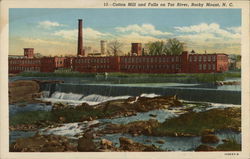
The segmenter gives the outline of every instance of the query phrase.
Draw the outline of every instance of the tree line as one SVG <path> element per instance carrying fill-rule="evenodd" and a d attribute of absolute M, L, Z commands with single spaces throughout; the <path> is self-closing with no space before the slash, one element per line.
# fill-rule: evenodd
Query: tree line
<path fill-rule="evenodd" d="M 142 51 L 142 54 L 145 55 L 181 55 L 184 50 L 184 43 L 180 42 L 178 39 L 174 38 L 173 39 L 169 39 L 165 41 L 162 40 L 160 41 L 149 42 L 145 44 L 145 46 Z M 108 54 L 110 55 L 117 56 L 121 54 L 122 54 L 122 48 L 124 44 L 118 41 L 119 40 L 115 40 L 108 43 Z"/>

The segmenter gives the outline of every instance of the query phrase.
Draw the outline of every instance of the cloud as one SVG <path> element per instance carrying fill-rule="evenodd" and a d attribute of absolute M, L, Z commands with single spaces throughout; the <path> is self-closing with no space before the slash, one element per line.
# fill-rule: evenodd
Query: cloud
<path fill-rule="evenodd" d="M 84 40 L 100 40 L 105 37 L 111 36 L 111 34 L 107 33 L 103 33 L 98 31 L 91 28 L 84 28 L 83 32 Z M 54 35 L 59 36 L 65 39 L 70 40 L 77 40 L 78 32 L 77 28 L 72 30 L 61 30 L 54 32 Z"/>
<path fill-rule="evenodd" d="M 129 25 L 125 27 L 115 27 L 116 31 L 123 33 L 137 33 L 143 35 L 161 36 L 167 36 L 172 34 L 168 32 L 163 32 L 159 30 L 156 30 L 155 26 L 151 24 L 142 24 L 141 26 L 136 24 L 132 25 Z"/>
<path fill-rule="evenodd" d="M 137 33 L 129 33 L 131 34 L 122 35 L 117 38 L 118 40 L 123 42 L 124 43 L 128 43 L 130 44 L 134 42 L 143 43 L 147 43 L 151 41 L 151 42 L 161 40 L 161 39 L 153 37 L 154 36 L 149 36 L 141 35 Z"/>
<path fill-rule="evenodd" d="M 229 27 L 225 29 L 228 29 L 226 30 L 233 31 L 235 33 L 241 33 L 241 27 Z"/>
<path fill-rule="evenodd" d="M 214 37 L 220 37 L 226 39 L 230 38 L 231 39 L 240 38 L 240 34 L 238 31 L 237 33 L 235 32 L 233 33 L 229 31 L 222 29 L 221 29 L 219 24 L 213 23 L 209 24 L 205 23 L 200 23 L 202 24 L 189 26 L 179 27 L 173 27 L 179 32 L 186 33 L 201 34 L 205 34 L 203 33 L 209 34 L 213 34 Z"/>
<path fill-rule="evenodd" d="M 47 40 L 36 38 L 21 38 L 22 41 L 26 43 L 33 44 L 46 45 L 50 44 L 48 45 L 57 45 L 64 46 L 68 44 L 68 43 L 57 41 L 51 40 Z"/>
<path fill-rule="evenodd" d="M 47 29 L 55 27 L 64 26 L 63 24 L 59 24 L 58 22 L 46 21 L 42 21 L 38 23 L 38 26 L 43 28 Z"/>
<path fill-rule="evenodd" d="M 209 50 L 215 52 L 236 53 L 240 53 L 240 46 L 241 36 L 240 27 L 221 28 L 219 24 L 213 23 L 209 24 L 205 23 L 200 23 L 202 24 L 196 25 L 178 27 L 174 27 L 179 35 L 176 37 L 179 39 L 185 41 L 186 44 L 188 48 L 193 49 L 202 50 L 202 52 L 205 50 Z"/>

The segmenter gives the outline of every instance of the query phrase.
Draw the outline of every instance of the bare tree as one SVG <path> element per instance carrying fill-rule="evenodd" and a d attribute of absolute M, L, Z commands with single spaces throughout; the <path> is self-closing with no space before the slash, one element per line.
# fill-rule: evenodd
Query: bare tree
<path fill-rule="evenodd" d="M 123 46 L 123 44 L 116 40 L 109 42 L 108 45 L 108 52 L 113 55 L 115 56 L 119 56 L 117 55 L 122 52 L 121 49 Z"/>

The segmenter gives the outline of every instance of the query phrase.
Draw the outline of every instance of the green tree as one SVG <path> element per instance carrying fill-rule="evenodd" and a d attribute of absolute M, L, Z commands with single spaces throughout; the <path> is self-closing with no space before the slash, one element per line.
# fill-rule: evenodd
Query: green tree
<path fill-rule="evenodd" d="M 170 39 L 166 41 L 168 42 L 160 41 L 150 42 L 146 44 L 146 46 L 147 54 L 152 55 L 161 55 L 165 54 L 170 55 L 178 55 L 182 54 L 182 53 L 184 49 L 184 44 L 180 42 L 180 41 L 175 38 L 174 39 Z"/>
<path fill-rule="evenodd" d="M 178 39 L 174 38 L 175 39 L 169 39 L 167 43 L 166 42 L 166 46 L 165 48 L 166 54 L 171 55 L 178 55 L 182 54 L 182 53 L 184 49 L 183 43 L 181 43 Z"/>
<path fill-rule="evenodd" d="M 163 45 L 165 45 L 163 41 L 156 41 L 154 42 L 150 42 L 146 44 L 147 52 L 147 54 L 152 55 L 160 55 L 164 54 L 165 50 L 165 46 Z"/>

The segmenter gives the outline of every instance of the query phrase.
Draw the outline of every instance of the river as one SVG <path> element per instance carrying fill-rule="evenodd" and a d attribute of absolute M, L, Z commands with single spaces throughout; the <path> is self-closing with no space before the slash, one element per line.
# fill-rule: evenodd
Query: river
<path fill-rule="evenodd" d="M 201 107 L 193 110 L 198 112 L 216 108 L 221 109 L 229 107 L 241 107 L 241 85 L 210 86 L 206 84 L 190 83 L 176 83 L 172 82 L 154 83 L 117 83 L 113 83 L 109 81 L 101 80 L 100 83 L 93 82 L 93 78 L 82 79 L 80 78 L 63 78 L 64 82 L 63 84 L 47 84 L 42 87 L 42 92 L 41 103 L 30 104 L 28 103 L 21 107 L 16 104 L 9 105 L 9 114 L 11 118 L 19 113 L 30 111 L 51 111 L 52 106 L 51 104 L 59 102 L 69 104 L 73 106 L 83 103 L 87 103 L 90 105 L 94 105 L 116 99 L 126 99 L 132 96 L 154 97 L 162 95 L 170 95 L 177 94 L 183 101 L 187 102 L 194 101 L 204 103 L 205 107 Z M 138 113 L 134 116 L 111 119 L 101 119 L 88 122 L 87 121 L 79 123 L 68 123 L 56 128 L 50 129 L 40 129 L 38 132 L 44 134 L 53 134 L 66 136 L 73 139 L 77 139 L 76 135 L 81 133 L 82 129 L 85 129 L 94 124 L 101 123 L 101 125 L 109 123 L 120 124 L 126 124 L 130 122 L 141 120 L 148 120 L 152 118 L 152 113 L 157 116 L 153 118 L 163 123 L 166 119 L 177 117 L 184 112 L 177 108 L 169 110 L 155 110 L 143 113 Z M 102 138 L 110 140 L 118 146 L 119 146 L 119 137 L 124 136 L 132 139 L 135 141 L 146 144 L 153 144 L 164 150 L 177 151 L 194 151 L 195 148 L 201 144 L 200 137 L 151 137 L 142 135 L 138 136 L 132 136 L 129 134 L 121 134 L 110 134 L 94 139 L 99 142 Z M 241 143 L 241 133 L 238 133 L 230 131 L 220 131 L 215 134 L 222 140 L 230 137 L 235 139 L 237 143 Z M 10 143 L 14 142 L 19 138 L 32 136 L 37 132 L 33 131 L 10 131 Z M 23 77 L 12 77 L 9 81 L 36 79 L 51 80 L 51 78 Z M 158 143 L 159 140 L 163 140 L 166 142 L 162 144 Z M 211 144 L 212 147 L 222 143 L 221 141 L 216 144 Z M 62 80 L 62 78 L 52 78 L 54 80 Z M 52 102 L 48 105 L 44 104 L 44 102 Z M 240 79 L 238 78 L 232 80 L 240 81 Z M 102 129 L 104 127 L 98 127 L 98 129 Z M 191 104 L 185 106 L 187 107 L 191 106 Z"/>

